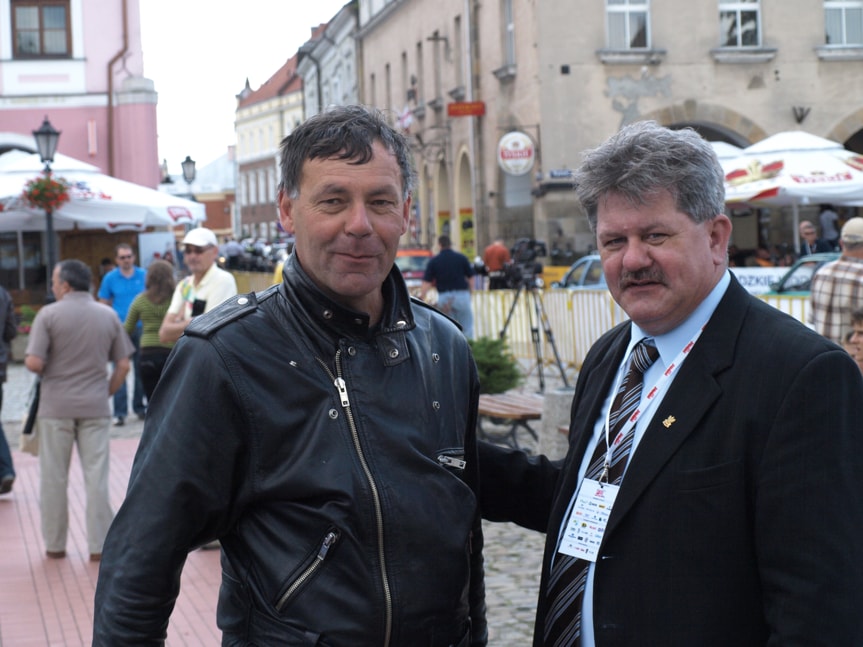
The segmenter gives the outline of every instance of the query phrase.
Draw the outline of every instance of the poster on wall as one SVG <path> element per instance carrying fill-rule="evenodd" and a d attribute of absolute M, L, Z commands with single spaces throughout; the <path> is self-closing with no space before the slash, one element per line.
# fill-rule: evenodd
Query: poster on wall
<path fill-rule="evenodd" d="M 165 260 L 176 266 L 177 253 L 176 246 L 176 240 L 173 232 L 152 232 L 139 234 L 138 239 L 138 258 L 140 266 L 146 269 L 153 260 Z"/>
<path fill-rule="evenodd" d="M 471 260 L 477 256 L 473 212 L 473 208 L 459 209 L 460 233 L 460 251 Z"/>

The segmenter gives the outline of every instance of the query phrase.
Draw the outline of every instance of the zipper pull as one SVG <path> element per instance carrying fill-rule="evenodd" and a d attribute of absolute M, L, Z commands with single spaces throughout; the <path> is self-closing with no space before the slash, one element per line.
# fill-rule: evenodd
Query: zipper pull
<path fill-rule="evenodd" d="M 438 458 L 439 463 L 445 466 L 449 466 L 461 470 L 466 467 L 466 461 L 461 459 L 456 458 L 451 456 L 443 455 L 439 455 Z"/>
<path fill-rule="evenodd" d="M 347 391 L 346 384 L 343 378 L 337 377 L 334 382 L 334 384 L 337 389 L 340 396 L 341 401 L 341 405 L 345 408 L 349 407 L 350 404 Z"/>
<path fill-rule="evenodd" d="M 317 556 L 317 560 L 322 561 L 324 560 L 327 554 L 328 550 L 332 547 L 335 542 L 337 538 L 337 534 L 334 532 L 329 532 L 326 536 L 322 544 Z"/>

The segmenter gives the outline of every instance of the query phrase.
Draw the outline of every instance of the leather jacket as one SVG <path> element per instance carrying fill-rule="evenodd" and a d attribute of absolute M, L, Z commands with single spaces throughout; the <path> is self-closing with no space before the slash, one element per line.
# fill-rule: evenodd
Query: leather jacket
<path fill-rule="evenodd" d="M 125 500 L 106 540 L 97 591 L 94 645 L 161 644 L 187 552 L 217 537 L 222 541 L 222 580 L 217 614 L 224 645 L 439 647 L 486 644 L 486 632 L 475 438 L 478 376 L 466 339 L 449 319 L 417 301 L 412 303 L 397 268 L 384 283 L 385 312 L 379 326 L 370 329 L 366 315 L 344 309 L 317 290 L 293 256 L 285 263 L 283 283 L 260 293 L 237 296 L 192 322 L 172 353 L 153 398 Z"/>

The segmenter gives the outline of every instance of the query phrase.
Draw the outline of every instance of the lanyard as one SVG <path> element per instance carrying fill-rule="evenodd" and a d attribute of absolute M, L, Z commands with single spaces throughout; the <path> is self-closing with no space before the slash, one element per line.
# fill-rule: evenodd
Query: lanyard
<path fill-rule="evenodd" d="M 609 436 L 611 405 L 606 412 L 606 417 L 604 433 L 605 437 L 606 449 L 602 474 L 599 479 L 607 482 L 608 474 L 614 450 L 623 440 L 643 414 L 648 411 L 659 395 L 663 393 L 669 386 L 673 375 L 694 346 L 707 324 L 706 321 L 677 355 L 646 395 L 646 400 L 643 407 L 638 407 L 633 414 L 629 417 L 612 442 Z M 618 393 L 622 381 L 625 377 L 625 373 L 617 378 L 613 393 Z M 632 353 L 630 352 L 630 361 Z"/>

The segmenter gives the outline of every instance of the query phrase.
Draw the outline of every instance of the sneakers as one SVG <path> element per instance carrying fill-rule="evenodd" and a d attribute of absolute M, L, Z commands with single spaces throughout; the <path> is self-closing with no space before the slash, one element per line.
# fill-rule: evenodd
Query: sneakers
<path fill-rule="evenodd" d="M 125 424 L 125 418 L 123 417 L 117 417 L 114 422 L 114 426 L 124 426 Z"/>
<path fill-rule="evenodd" d="M 15 477 L 11 474 L 3 477 L 0 481 L 0 495 L 5 494 L 11 492 Z"/>
<path fill-rule="evenodd" d="M 62 559 L 66 557 L 66 551 L 46 551 L 46 557 L 53 559 Z"/>

